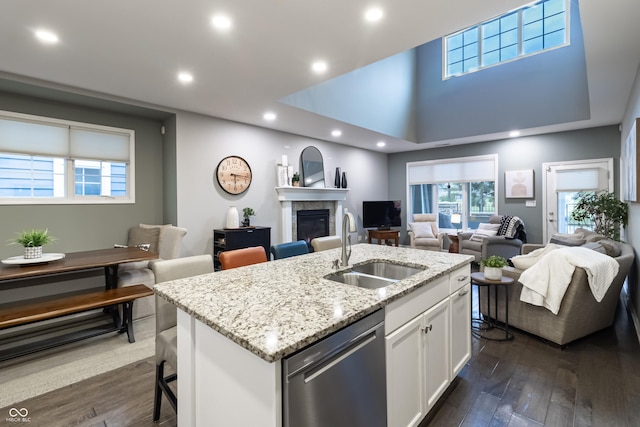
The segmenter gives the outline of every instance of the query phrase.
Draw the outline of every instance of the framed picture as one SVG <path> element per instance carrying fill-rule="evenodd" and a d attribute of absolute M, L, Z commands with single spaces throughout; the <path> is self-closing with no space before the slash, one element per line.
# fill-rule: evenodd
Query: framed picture
<path fill-rule="evenodd" d="M 507 171 L 505 173 L 505 198 L 534 198 L 534 169 L 529 170 Z"/>
<path fill-rule="evenodd" d="M 638 123 L 640 119 L 636 119 L 633 123 L 632 127 L 625 141 L 624 147 L 624 151 L 622 159 L 623 179 L 623 188 L 624 200 L 631 202 L 636 202 L 640 201 L 640 197 L 637 178 L 638 164 L 637 134 L 638 130 Z"/>

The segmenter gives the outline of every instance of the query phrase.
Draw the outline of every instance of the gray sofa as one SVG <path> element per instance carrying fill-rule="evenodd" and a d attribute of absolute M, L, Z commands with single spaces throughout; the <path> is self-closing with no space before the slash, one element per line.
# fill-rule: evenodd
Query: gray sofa
<path fill-rule="evenodd" d="M 520 294 L 523 286 L 517 281 L 522 271 L 512 267 L 503 268 L 503 275 L 516 279 L 515 284 L 509 288 L 509 325 L 530 333 L 554 343 L 563 346 L 571 342 L 612 325 L 622 286 L 629 272 L 634 259 L 634 251 L 632 246 L 624 243 L 616 242 L 616 246 L 620 251 L 619 255 L 614 257 L 620 266 L 618 273 L 601 302 L 596 301 L 588 284 L 586 271 L 580 267 L 576 269 L 562 301 L 559 312 L 556 316 L 546 308 L 533 305 L 520 301 Z M 501 288 L 498 293 L 498 307 L 497 320 L 504 322 L 505 318 L 505 291 Z M 480 287 L 480 298 L 481 312 L 486 316 L 486 287 Z M 525 244 L 522 248 L 523 255 L 543 246 L 539 245 Z M 491 296 L 491 305 L 492 315 L 495 316 L 492 291 Z M 597 240 L 595 233 L 591 233 L 591 238 Z"/>

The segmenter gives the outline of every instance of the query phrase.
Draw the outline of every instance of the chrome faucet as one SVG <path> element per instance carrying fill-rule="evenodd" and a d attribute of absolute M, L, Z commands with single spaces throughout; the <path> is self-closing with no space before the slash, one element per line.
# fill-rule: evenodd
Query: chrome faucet
<path fill-rule="evenodd" d="M 341 266 L 344 267 L 348 266 L 349 260 L 351 253 L 351 237 L 347 232 L 356 232 L 357 230 L 354 218 L 351 213 L 348 212 L 344 214 L 342 226 L 342 241 Z M 349 248 L 347 253 L 347 240 Z"/>

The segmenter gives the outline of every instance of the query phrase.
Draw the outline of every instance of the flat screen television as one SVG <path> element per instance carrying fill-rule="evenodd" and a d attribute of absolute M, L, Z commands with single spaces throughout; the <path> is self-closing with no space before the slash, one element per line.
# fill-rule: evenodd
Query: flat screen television
<path fill-rule="evenodd" d="M 397 200 L 398 201 L 363 201 L 363 228 L 375 228 L 383 230 L 401 226 L 401 201 Z"/>

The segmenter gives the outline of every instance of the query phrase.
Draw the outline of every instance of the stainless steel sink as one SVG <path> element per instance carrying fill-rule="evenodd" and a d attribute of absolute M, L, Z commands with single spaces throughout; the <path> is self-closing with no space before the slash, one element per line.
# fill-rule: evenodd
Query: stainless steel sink
<path fill-rule="evenodd" d="M 425 268 L 412 266 L 408 266 L 387 261 L 373 261 L 364 264 L 356 265 L 351 269 L 355 272 L 362 273 L 387 279 L 392 279 L 398 281 L 425 270 Z"/>
<path fill-rule="evenodd" d="M 375 289 L 385 287 L 390 285 L 424 270 L 424 268 L 418 267 L 407 266 L 386 261 L 373 261 L 367 263 L 354 266 L 352 269 L 331 274 L 325 277 L 330 280 L 370 289 Z"/>

